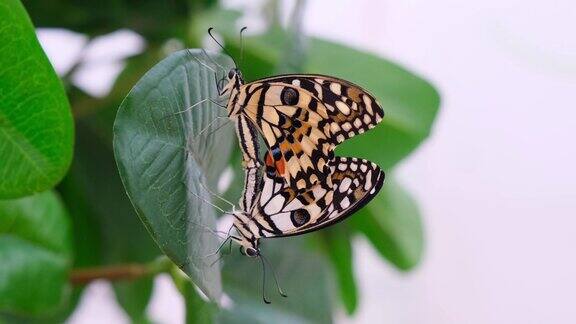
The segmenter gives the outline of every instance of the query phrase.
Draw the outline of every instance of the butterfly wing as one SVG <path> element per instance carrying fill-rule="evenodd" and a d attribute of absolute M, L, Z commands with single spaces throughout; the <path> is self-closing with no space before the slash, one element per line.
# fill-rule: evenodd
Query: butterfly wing
<path fill-rule="evenodd" d="M 243 112 L 257 127 L 274 159 L 278 174 L 284 178 L 291 188 L 301 192 L 318 182 L 325 181 L 329 173 L 329 162 L 332 158 L 334 147 L 345 140 L 374 127 L 382 120 L 384 112 L 373 96 L 358 86 L 344 80 L 320 75 L 284 75 L 257 81 L 244 85 L 240 101 Z"/>
<path fill-rule="evenodd" d="M 315 186 L 303 195 L 297 195 L 281 181 L 265 176 L 263 188 L 260 197 L 258 214 L 255 216 L 260 228 L 261 235 L 265 237 L 279 237 L 299 235 L 326 227 L 346 218 L 364 206 L 377 195 L 382 186 L 384 179 L 384 172 L 375 164 L 364 159 L 335 157 L 330 179 L 331 187 L 327 188 L 320 183 Z"/>

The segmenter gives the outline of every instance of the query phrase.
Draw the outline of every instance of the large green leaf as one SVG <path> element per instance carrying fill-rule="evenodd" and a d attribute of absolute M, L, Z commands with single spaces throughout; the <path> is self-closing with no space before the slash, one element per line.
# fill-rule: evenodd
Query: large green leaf
<path fill-rule="evenodd" d="M 65 210 L 57 195 L 49 191 L 20 199 L 0 200 L 0 312 L 18 314 L 43 315 L 56 311 L 68 296 L 69 291 L 68 280 L 68 271 L 71 265 L 71 242 L 69 220 Z"/>
<path fill-rule="evenodd" d="M 68 102 L 62 86 L 59 80 L 36 38 L 34 28 L 20 2 L 16 0 L 0 1 L 0 66 L 0 157 L 0 198 L 9 198 L 20 197 L 49 189 L 62 179 L 71 161 L 73 141 L 73 124 Z"/>
<path fill-rule="evenodd" d="M 227 70 L 234 65 L 227 56 L 211 54 L 211 61 L 201 51 L 180 51 L 171 55 L 151 69 L 134 87 L 120 107 L 114 127 L 114 150 L 121 177 L 127 192 L 138 214 L 160 247 L 194 282 L 211 300 L 218 300 L 221 291 L 220 276 L 217 263 L 211 266 L 215 256 L 208 257 L 218 246 L 217 237 L 209 230 L 215 227 L 215 211 L 205 202 L 211 198 L 201 184 L 213 188 L 228 161 L 233 137 L 233 127 L 221 127 L 226 121 L 226 111 L 208 101 L 190 108 L 204 99 L 217 97 L 213 71 L 207 67 L 214 59 Z M 201 64 L 196 59 L 206 62 Z"/>
<path fill-rule="evenodd" d="M 408 155 L 429 135 L 438 110 L 440 100 L 437 91 L 426 81 L 396 64 L 377 56 L 356 50 L 339 44 L 318 39 L 312 39 L 309 44 L 307 72 L 327 74 L 349 80 L 363 87 L 373 94 L 383 106 L 386 115 L 380 125 L 374 129 L 361 136 L 357 136 L 347 141 L 338 147 L 338 155 L 364 157 L 376 163 L 385 170 L 389 170 L 399 161 Z"/>
<path fill-rule="evenodd" d="M 332 319 L 333 304 L 332 291 L 329 282 L 331 278 L 327 277 L 330 272 L 323 257 L 317 253 L 307 249 L 302 238 L 280 238 L 276 239 L 262 240 L 261 247 L 262 254 L 266 257 L 271 266 L 267 266 L 266 278 L 267 282 L 266 291 L 271 304 L 265 304 L 262 299 L 262 269 L 259 259 L 253 259 L 236 253 L 225 257 L 223 273 L 225 291 L 233 301 L 231 307 L 221 311 L 218 318 L 224 323 L 270 323 L 271 318 L 276 323 L 330 323 Z M 280 285 L 288 296 L 284 298 L 277 293 L 273 278 L 272 271 L 276 272 Z"/>
<path fill-rule="evenodd" d="M 374 199 L 371 203 L 352 218 L 354 224 L 371 242 L 378 251 L 400 270 L 408 270 L 417 265 L 422 256 L 424 243 L 421 216 L 415 200 L 407 192 L 392 179 L 387 179 L 377 199 Z"/>

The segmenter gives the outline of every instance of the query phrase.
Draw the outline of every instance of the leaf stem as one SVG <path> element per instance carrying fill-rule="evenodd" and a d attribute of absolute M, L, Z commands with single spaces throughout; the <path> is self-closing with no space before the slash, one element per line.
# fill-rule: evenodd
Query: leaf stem
<path fill-rule="evenodd" d="M 161 257 L 147 264 L 132 263 L 88 268 L 75 269 L 71 271 L 69 279 L 72 285 L 85 285 L 95 280 L 102 279 L 110 281 L 129 280 L 135 280 L 144 277 L 154 275 L 160 273 L 169 271 L 171 267 L 172 263 L 167 257 Z"/>

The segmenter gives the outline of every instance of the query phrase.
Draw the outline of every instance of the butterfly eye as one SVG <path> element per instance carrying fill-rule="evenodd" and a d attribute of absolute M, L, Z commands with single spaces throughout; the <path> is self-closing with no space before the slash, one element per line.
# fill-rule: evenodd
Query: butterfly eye
<path fill-rule="evenodd" d="M 281 100 L 282 104 L 287 105 L 295 105 L 298 103 L 299 97 L 299 93 L 295 89 L 288 87 L 286 87 L 282 90 L 281 95 Z"/>
<path fill-rule="evenodd" d="M 234 69 L 233 69 L 229 71 L 228 75 L 228 79 L 232 79 L 233 78 L 235 74 Z"/>

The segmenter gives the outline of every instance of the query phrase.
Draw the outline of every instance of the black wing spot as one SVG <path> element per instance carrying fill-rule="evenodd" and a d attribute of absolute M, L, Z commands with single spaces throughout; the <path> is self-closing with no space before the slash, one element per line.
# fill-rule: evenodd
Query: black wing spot
<path fill-rule="evenodd" d="M 284 87 L 284 88 L 281 93 L 281 100 L 282 104 L 286 105 L 290 105 L 293 106 L 297 104 L 299 100 L 299 92 L 294 89 L 290 87 Z"/>
<path fill-rule="evenodd" d="M 310 215 L 307 210 L 303 209 L 298 209 L 291 212 L 291 220 L 292 222 L 295 227 L 300 227 L 306 224 L 310 219 Z"/>

